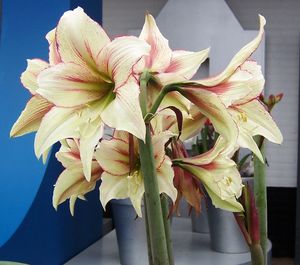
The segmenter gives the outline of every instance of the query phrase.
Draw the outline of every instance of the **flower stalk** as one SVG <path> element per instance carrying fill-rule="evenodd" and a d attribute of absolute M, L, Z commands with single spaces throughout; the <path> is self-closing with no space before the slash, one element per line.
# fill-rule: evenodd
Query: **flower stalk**
<path fill-rule="evenodd" d="M 260 240 L 264 258 L 266 261 L 267 250 L 266 252 L 267 246 L 267 198 L 266 183 L 266 179 L 265 164 L 261 162 L 259 158 L 257 158 L 254 154 L 254 194 L 260 222 Z M 262 144 L 260 148 L 262 154 L 264 157 L 264 145 Z M 261 141 L 260 140 L 262 137 L 257 137 L 257 141 Z"/>
<path fill-rule="evenodd" d="M 169 261 L 167 243 L 161 206 L 157 178 L 156 176 L 155 163 L 153 155 L 153 150 L 151 140 L 151 135 L 150 126 L 148 123 L 146 126 L 146 139 L 145 143 L 141 140 L 139 140 L 139 148 L 141 167 L 144 179 L 145 194 L 145 198 L 147 207 L 147 215 L 148 219 L 147 222 L 149 226 L 149 230 L 151 245 L 152 256 L 153 260 L 153 264 L 162 265 L 170 265 Z"/>
<path fill-rule="evenodd" d="M 140 79 L 140 103 L 143 116 L 145 118 L 146 128 L 146 133 L 145 142 L 141 140 L 138 141 L 139 145 L 139 149 L 141 168 L 144 180 L 145 195 L 144 197 L 146 208 L 146 228 L 148 239 L 148 244 L 150 241 L 150 246 L 147 248 L 151 250 L 152 262 L 149 255 L 149 264 L 166 265 L 171 265 L 169 258 L 168 243 L 171 244 L 170 237 L 166 238 L 170 233 L 166 234 L 164 218 L 161 202 L 156 174 L 155 163 L 153 152 L 153 148 L 151 140 L 151 133 L 150 124 L 146 122 L 147 112 L 147 85 L 151 77 L 148 71 L 144 71 Z M 160 101 L 162 102 L 163 96 Z M 159 104 L 157 106 L 158 109 Z"/>

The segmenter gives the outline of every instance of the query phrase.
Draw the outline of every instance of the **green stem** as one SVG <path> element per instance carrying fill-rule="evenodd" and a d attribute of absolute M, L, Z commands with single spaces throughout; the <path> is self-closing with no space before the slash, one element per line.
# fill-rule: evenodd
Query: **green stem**
<path fill-rule="evenodd" d="M 201 135 L 203 148 L 203 153 L 207 152 L 208 150 L 208 145 L 207 141 L 208 129 L 206 125 L 205 126 L 201 131 Z"/>
<path fill-rule="evenodd" d="M 168 86 L 163 87 L 156 99 L 152 106 L 150 110 L 147 114 L 148 115 L 144 116 L 145 123 L 149 123 L 152 118 L 155 114 L 162 101 L 166 94 L 170 92 L 179 90 L 180 88 L 176 86 L 170 86 L 166 85 Z"/>
<path fill-rule="evenodd" d="M 145 223 L 146 231 L 147 241 L 148 257 L 149 265 L 154 265 L 153 260 L 152 254 L 151 241 L 149 227 L 149 221 L 148 221 L 149 219 L 147 207 L 147 202 L 145 198 L 144 199 L 144 203 L 145 215 L 144 220 L 145 218 Z"/>
<path fill-rule="evenodd" d="M 266 251 L 267 245 L 267 198 L 266 181 L 265 164 L 263 163 L 254 155 L 254 192 L 255 200 L 259 215 L 260 227 L 260 239 L 262 250 L 266 261 L 266 257 L 267 253 Z M 261 147 L 261 152 L 264 158 L 264 148 L 263 143 Z M 262 137 L 257 137 L 256 139 L 259 143 L 263 142 L 260 138 Z"/>
<path fill-rule="evenodd" d="M 265 263 L 264 255 L 262 250 L 261 245 L 257 244 L 250 246 L 251 258 L 252 265 L 264 265 Z"/>
<path fill-rule="evenodd" d="M 161 202 L 163 214 L 164 224 L 165 232 L 166 236 L 168 253 L 169 261 L 170 265 L 174 265 L 173 251 L 172 244 L 170 226 L 170 220 L 168 219 L 169 207 L 167 195 L 163 194 L 161 196 Z"/>
<path fill-rule="evenodd" d="M 153 150 L 151 140 L 151 136 L 150 125 L 146 123 L 146 136 L 145 143 L 141 140 L 139 140 L 139 150 L 141 166 L 144 181 L 145 195 L 145 201 L 146 201 L 149 226 L 149 231 L 151 243 L 153 262 L 156 265 L 170 265 L 168 255 L 167 243 L 165 231 L 161 205 L 157 178 L 156 174 L 155 163 L 153 154 Z"/>

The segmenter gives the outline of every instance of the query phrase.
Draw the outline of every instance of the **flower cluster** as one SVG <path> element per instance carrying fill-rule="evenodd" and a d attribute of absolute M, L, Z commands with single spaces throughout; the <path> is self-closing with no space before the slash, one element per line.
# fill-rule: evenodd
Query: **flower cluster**
<path fill-rule="evenodd" d="M 43 155 L 44 161 L 52 145 L 61 142 L 61 148 L 56 156 L 65 168 L 55 184 L 53 202 L 55 208 L 66 199 L 70 199 L 70 207 L 73 214 L 76 198 L 84 199 L 84 195 L 95 188 L 97 181 L 101 179 L 100 192 L 100 199 L 104 207 L 110 199 L 130 198 L 137 214 L 141 216 L 141 203 L 144 192 L 144 186 L 137 140 L 145 141 L 146 125 L 150 123 L 155 166 L 160 193 L 166 193 L 176 204 L 183 195 L 193 207 L 199 210 L 204 187 L 216 207 L 236 212 L 243 210 L 242 205 L 237 201 L 242 189 L 241 177 L 231 156 L 238 146 L 248 148 L 263 159 L 253 137 L 260 134 L 274 143 L 281 143 L 282 135 L 268 112 L 261 103 L 259 97 L 263 90 L 264 80 L 260 66 L 249 58 L 260 44 L 264 31 L 265 19 L 260 15 L 260 28 L 257 36 L 236 54 L 225 69 L 218 75 L 199 80 L 191 80 L 199 67 L 209 57 L 209 48 L 196 52 L 178 50 L 172 51 L 169 46 L 168 41 L 160 32 L 153 17 L 147 13 L 143 28 L 139 37 L 127 36 L 110 39 L 101 26 L 87 16 L 80 7 L 65 13 L 61 18 L 56 28 L 50 31 L 46 37 L 49 43 L 49 63 L 38 59 L 28 60 L 27 68 L 20 78 L 24 86 L 33 95 L 11 130 L 11 136 L 19 136 L 36 131 L 34 148 L 38 158 Z M 208 118 L 219 136 L 213 148 L 203 154 L 193 157 L 188 157 L 181 142 L 194 136 L 200 131 Z M 145 73 L 147 73 L 145 106 L 143 111 L 140 86 Z M 112 137 L 105 137 L 105 127 L 114 128 Z"/>

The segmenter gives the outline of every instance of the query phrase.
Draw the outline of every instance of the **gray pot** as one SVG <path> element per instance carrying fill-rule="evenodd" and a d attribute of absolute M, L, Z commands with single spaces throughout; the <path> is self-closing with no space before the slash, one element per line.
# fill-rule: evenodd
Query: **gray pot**
<path fill-rule="evenodd" d="M 126 265 L 139 264 L 140 260 L 145 260 L 147 257 L 147 241 L 146 236 L 144 219 L 138 218 L 134 209 L 129 199 L 123 200 L 113 200 L 111 204 L 113 219 L 115 227 L 117 237 L 119 252 L 120 262 L 122 265 Z"/>
<path fill-rule="evenodd" d="M 210 233 L 211 243 L 211 248 L 215 251 L 225 253 L 242 253 L 249 252 L 249 248 L 244 238 L 236 221 L 232 212 L 227 211 L 214 207 L 210 199 L 208 199 L 208 217 Z M 248 182 L 253 188 L 253 178 L 243 178 L 243 183 Z"/>
<path fill-rule="evenodd" d="M 205 199 L 202 199 L 201 204 L 201 213 L 199 214 L 196 213 L 194 209 L 192 210 L 191 215 L 192 231 L 198 233 L 203 233 L 208 234 L 209 232 L 208 216 L 207 209 L 207 204 Z"/>

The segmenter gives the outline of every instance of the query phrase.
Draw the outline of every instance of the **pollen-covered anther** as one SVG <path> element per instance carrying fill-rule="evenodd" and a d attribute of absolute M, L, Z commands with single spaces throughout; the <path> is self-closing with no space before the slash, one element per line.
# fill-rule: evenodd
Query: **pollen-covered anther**
<path fill-rule="evenodd" d="M 239 115 L 238 113 L 238 119 L 243 122 L 247 122 L 248 120 L 248 119 L 247 115 L 243 112 L 242 111 Z"/>

